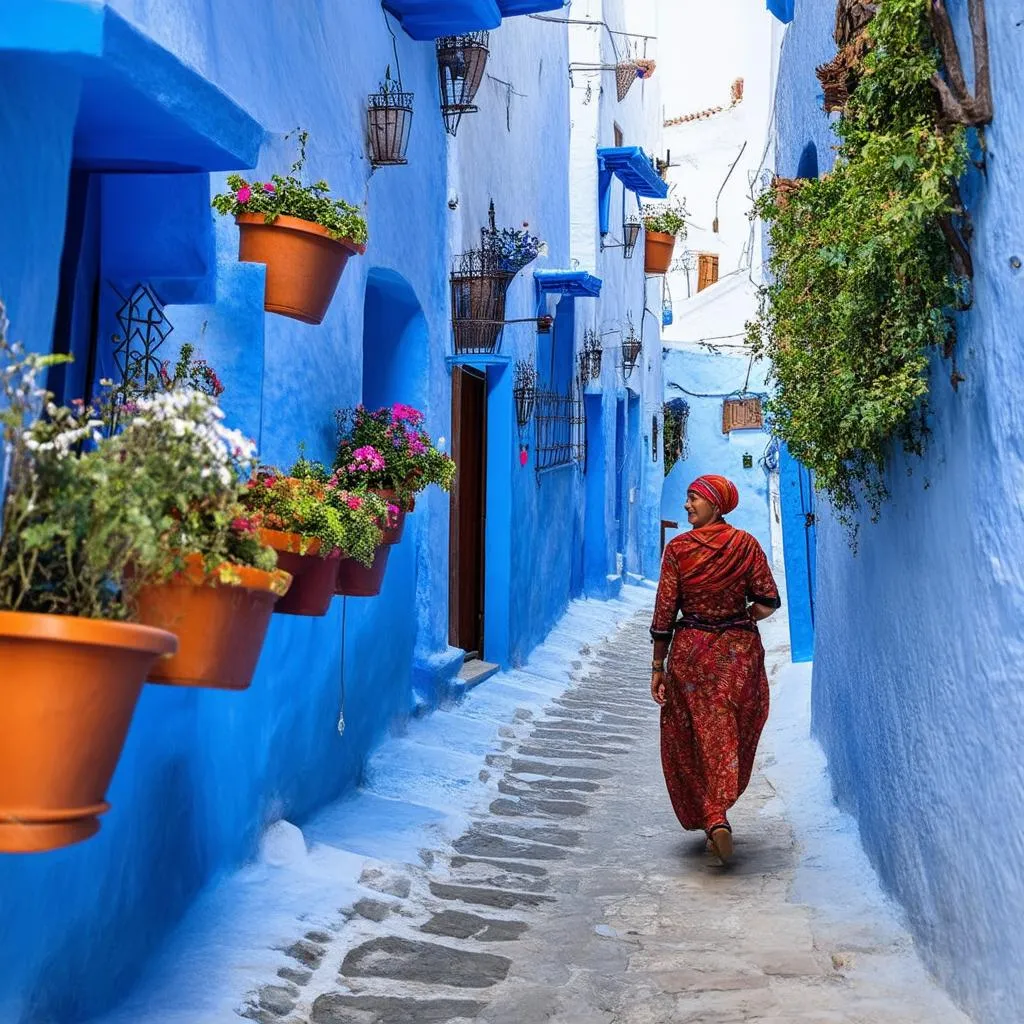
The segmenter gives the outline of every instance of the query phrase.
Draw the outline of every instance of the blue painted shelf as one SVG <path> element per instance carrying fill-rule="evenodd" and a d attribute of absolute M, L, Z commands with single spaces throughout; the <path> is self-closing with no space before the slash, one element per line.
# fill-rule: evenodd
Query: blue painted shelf
<path fill-rule="evenodd" d="M 600 296 L 602 285 L 601 279 L 585 271 L 579 270 L 535 270 L 534 277 L 538 300 L 545 294 L 554 294 L 576 298 Z"/>
<path fill-rule="evenodd" d="M 652 161 L 641 147 L 609 147 L 598 149 L 600 230 L 603 235 L 609 231 L 611 183 L 613 177 L 618 177 L 626 189 L 634 192 L 638 197 L 653 198 L 665 198 L 668 193 L 668 185 L 659 175 Z"/>

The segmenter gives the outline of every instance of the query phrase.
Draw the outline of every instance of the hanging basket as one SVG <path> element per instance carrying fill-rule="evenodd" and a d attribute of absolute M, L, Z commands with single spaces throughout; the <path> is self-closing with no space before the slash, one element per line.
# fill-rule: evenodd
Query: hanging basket
<path fill-rule="evenodd" d="M 320 540 L 295 533 L 261 529 L 258 536 L 262 544 L 275 548 L 278 554 L 278 566 L 294 578 L 288 592 L 278 603 L 274 611 L 281 614 L 318 617 L 327 613 L 335 590 L 341 553 L 334 552 L 322 557 Z"/>
<path fill-rule="evenodd" d="M 642 350 L 642 342 L 631 332 L 622 345 L 623 374 L 624 378 L 629 378 L 635 368 Z"/>
<path fill-rule="evenodd" d="M 442 37 L 436 40 L 436 50 L 442 113 L 448 133 L 455 136 L 463 115 L 477 111 L 474 100 L 483 78 L 489 54 L 488 44 L 489 36 L 488 32 L 477 32 L 463 35 Z"/>
<path fill-rule="evenodd" d="M 499 268 L 493 254 L 486 250 L 474 250 L 456 258 L 450 280 L 453 327 L 456 354 L 496 353 L 505 318 L 507 289 L 516 274 Z"/>
<path fill-rule="evenodd" d="M 340 561 L 335 593 L 343 596 L 364 597 L 374 597 L 379 595 L 382 588 L 391 549 L 389 544 L 383 544 L 377 548 L 372 566 L 367 567 L 355 559 L 345 558 Z"/>
<path fill-rule="evenodd" d="M 617 97 L 619 102 L 623 101 L 637 79 L 639 67 L 635 61 L 624 61 L 617 64 L 615 69 L 617 92 Z"/>
<path fill-rule="evenodd" d="M 877 11 L 878 4 L 864 0 L 838 0 L 836 11 L 834 38 L 837 46 L 841 48 L 861 36 L 867 26 L 874 17 Z"/>
<path fill-rule="evenodd" d="M 816 74 L 822 86 L 824 94 L 823 108 L 827 112 L 843 112 L 851 94 L 857 85 L 861 74 L 862 60 L 868 48 L 868 40 L 863 36 L 858 36 L 842 47 L 833 60 L 816 68 Z"/>
<path fill-rule="evenodd" d="M 645 274 L 664 275 L 668 273 L 671 265 L 677 236 L 668 233 L 647 231 L 645 238 Z"/>
<path fill-rule="evenodd" d="M 334 239 L 322 225 L 295 217 L 280 215 L 269 225 L 262 214 L 246 213 L 235 216 L 240 232 L 239 261 L 266 264 L 265 310 L 283 315 L 311 324 L 320 324 L 326 314 L 345 266 L 351 255 L 365 253 L 365 247 L 344 239 Z"/>
<path fill-rule="evenodd" d="M 371 161 L 373 167 L 405 165 L 413 111 L 413 94 L 402 91 L 400 83 L 393 84 L 389 73 L 379 92 L 368 96 L 367 123 L 367 135 Z"/>
<path fill-rule="evenodd" d="M 373 493 L 386 503 L 399 507 L 399 511 L 396 515 L 396 521 L 395 525 L 384 530 L 382 544 L 390 546 L 397 545 L 403 537 L 407 511 L 411 511 L 411 507 L 407 509 L 399 506 L 397 491 L 389 489 L 371 489 L 371 493 Z"/>
<path fill-rule="evenodd" d="M 521 434 L 525 430 L 532 418 L 536 401 L 537 379 L 537 373 L 532 360 L 518 360 L 515 365 L 513 391 L 513 395 L 516 414 L 517 425 Z"/>
<path fill-rule="evenodd" d="M 0 611 L 0 853 L 42 852 L 88 839 L 100 829 L 99 816 L 109 809 L 105 796 L 122 749 L 143 682 L 157 658 L 175 653 L 178 640 L 169 632 L 141 625 L 54 615 Z"/>
<path fill-rule="evenodd" d="M 151 682 L 174 685 L 245 691 L 251 683 L 275 605 L 290 587 L 291 577 L 284 571 L 268 572 L 246 566 L 224 566 L 212 573 L 206 573 L 200 554 L 187 556 L 185 569 L 167 582 L 142 586 L 139 596 L 140 623 L 173 632 L 178 638 L 178 653 L 159 662 L 149 676 Z"/>

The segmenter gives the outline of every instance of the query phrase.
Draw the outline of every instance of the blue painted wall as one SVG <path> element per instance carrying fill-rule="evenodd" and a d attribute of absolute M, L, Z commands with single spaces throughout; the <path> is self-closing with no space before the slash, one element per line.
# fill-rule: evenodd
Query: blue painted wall
<path fill-rule="evenodd" d="M 237 229 L 208 210 L 211 192 L 223 189 L 223 173 L 150 174 L 140 167 L 94 178 L 85 252 L 76 270 L 83 299 L 99 283 L 99 335 L 109 341 L 118 296 L 140 280 L 150 281 L 165 300 L 175 331 L 162 354 L 172 359 L 182 341 L 194 341 L 224 379 L 227 418 L 257 439 L 265 462 L 290 464 L 302 440 L 312 458 L 331 459 L 335 407 L 402 400 L 423 407 L 434 437 L 451 436 L 448 257 L 476 245 L 493 197 L 501 226 L 528 222 L 550 245 L 539 266 L 569 268 L 567 36 L 564 26 L 511 18 L 492 36 L 491 74 L 521 84 L 514 98 L 490 78 L 480 87 L 480 114 L 466 117 L 455 140 L 445 135 L 439 112 L 433 44 L 391 37 L 377 0 L 297 0 L 255 9 L 243 2 L 112 0 L 109 6 L 137 28 L 150 55 L 158 43 L 176 58 L 142 62 L 78 112 L 83 73 L 78 63 L 0 53 L 0 212 L 6 242 L 0 249 L 0 294 L 8 304 L 15 335 L 39 350 L 50 347 L 57 302 L 70 170 L 114 150 L 131 162 L 132 134 L 114 134 L 102 110 L 143 115 L 117 91 L 173 65 L 176 102 L 193 121 L 211 110 L 211 85 L 243 106 L 267 130 L 258 154 L 258 177 L 285 170 L 295 155 L 284 134 L 299 124 L 312 132 L 307 175 L 328 178 L 336 194 L 366 205 L 371 240 L 366 254 L 350 261 L 324 324 L 314 327 L 262 312 L 263 268 L 237 263 Z M 109 797 L 113 806 L 97 839 L 51 855 L 0 859 L 0 1020 L 7 1024 L 82 1021 L 122 994 L 203 885 L 251 856 L 264 826 L 283 817 L 298 822 L 357 782 L 368 751 L 413 711 L 444 699 L 463 652 L 448 647 L 448 497 L 435 489 L 420 498 L 377 600 L 337 599 L 324 619 L 275 617 L 252 689 L 241 695 L 146 687 Z M 585 554 L 584 533 L 614 561 L 614 520 L 602 517 L 614 497 L 614 465 L 603 455 L 614 436 L 614 386 L 595 420 L 594 479 L 572 466 L 541 476 L 519 465 L 509 363 L 489 367 L 488 510 L 485 656 L 509 665 L 523 660 L 600 567 Z M 364 147 L 366 96 L 395 62 L 416 98 L 407 167 L 371 171 Z M 536 354 L 537 334 L 529 324 L 506 327 L 503 352 L 512 359 Z M 577 344 L 579 310 L 551 299 L 559 344 Z M 529 270 L 509 290 L 508 317 L 536 313 Z M 227 114 L 208 117 L 223 136 L 244 150 L 252 126 Z M 90 328 L 80 315 L 64 344 L 81 350 Z M 640 493 L 635 516 L 656 520 L 657 504 Z M 209 153 L 191 136 L 181 151 L 200 161 Z M 68 396 L 83 383 L 80 363 L 67 378 Z M 627 443 L 641 445 L 638 404 Z M 77 13 L 102 16 L 103 5 L 72 5 Z M 121 22 L 112 21 L 118 38 L 136 38 Z M 344 689 L 346 731 L 336 729 Z M 158 122 L 173 144 L 176 121 Z"/>
<path fill-rule="evenodd" d="M 838 801 L 857 816 L 866 848 L 890 891 L 902 902 L 924 955 L 939 977 L 980 1023 L 1024 1019 L 1024 936 L 1019 923 L 1024 885 L 1024 788 L 1018 752 L 1024 739 L 1024 697 L 1020 667 L 1024 658 L 1024 518 L 1020 498 L 1024 477 L 1024 410 L 1013 390 L 1024 375 L 1019 325 L 1024 317 L 1024 281 L 1011 258 L 1023 256 L 1024 207 L 1018 175 L 1023 152 L 1019 13 L 1012 4 L 988 4 L 996 118 L 987 132 L 987 177 L 972 172 L 963 191 L 974 222 L 975 306 L 958 318 L 960 367 L 967 379 L 956 394 L 949 388 L 949 364 L 936 358 L 932 370 L 932 436 L 923 460 L 894 455 L 887 481 L 892 495 L 877 526 L 862 521 L 858 555 L 852 555 L 843 532 L 819 502 L 817 622 L 812 725 L 827 750 Z M 814 141 L 825 172 L 832 141 L 828 117 L 819 110 L 814 67 L 832 56 L 833 5 L 797 0 L 795 20 L 784 41 L 777 104 L 777 172 L 791 175 L 807 142 Z M 964 0 L 952 0 L 961 49 L 970 52 Z"/>
<path fill-rule="evenodd" d="M 739 507 L 727 517 L 731 525 L 753 534 L 770 557 L 771 550 L 767 476 L 759 463 L 769 439 L 768 434 L 760 430 L 734 431 L 727 435 L 722 432 L 723 396 L 742 389 L 748 377 L 749 355 L 735 356 L 666 347 L 663 358 L 666 402 L 680 397 L 689 403 L 688 435 L 689 455 L 675 465 L 665 481 L 661 510 L 662 519 L 679 523 L 679 530 L 666 530 L 666 541 L 689 528 L 684 507 L 688 485 L 697 477 L 706 473 L 724 475 L 736 484 L 740 494 Z M 748 389 L 756 394 L 766 391 L 763 364 L 755 364 L 750 370 Z M 743 454 L 753 456 L 753 468 L 743 468 Z"/>

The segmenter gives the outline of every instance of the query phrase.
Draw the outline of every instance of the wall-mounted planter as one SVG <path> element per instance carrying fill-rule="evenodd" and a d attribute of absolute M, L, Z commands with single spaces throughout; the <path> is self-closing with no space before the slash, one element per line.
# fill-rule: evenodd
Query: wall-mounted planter
<path fill-rule="evenodd" d="M 283 614 L 318 617 L 327 613 L 335 590 L 341 556 L 337 551 L 321 557 L 319 540 L 294 533 L 261 529 L 258 534 L 262 543 L 275 549 L 278 554 L 278 567 L 294 577 L 288 593 L 278 601 L 274 611 Z"/>
<path fill-rule="evenodd" d="M 347 261 L 354 254 L 363 255 L 366 247 L 344 239 L 333 239 L 325 228 L 310 221 L 284 215 L 279 216 L 269 225 L 261 214 L 246 213 L 235 216 L 240 232 L 239 261 L 266 264 L 265 309 L 311 324 L 320 324 L 326 314 Z"/>
<path fill-rule="evenodd" d="M 184 571 L 165 583 L 144 586 L 139 595 L 140 622 L 175 633 L 179 641 L 178 653 L 157 663 L 149 678 L 151 682 L 182 686 L 195 686 L 229 690 L 246 690 L 252 681 L 275 604 L 288 591 L 291 581 L 286 572 L 267 572 L 246 566 L 231 566 L 214 574 L 204 572 L 201 555 L 188 556 Z"/>
<path fill-rule="evenodd" d="M 353 558 L 342 559 L 338 570 L 336 590 L 337 595 L 360 597 L 374 597 L 380 594 L 392 545 L 385 543 L 378 547 L 372 564 L 369 568 Z"/>
<path fill-rule="evenodd" d="M 19 853 L 51 850 L 87 839 L 99 830 L 99 815 L 110 809 L 104 797 L 119 758 L 143 682 L 157 658 L 175 653 L 178 641 L 173 634 L 146 626 L 57 615 L 0 612 L 0 795 L 0 852 Z"/>
<path fill-rule="evenodd" d="M 397 514 L 395 525 L 383 531 L 383 544 L 389 546 L 397 545 L 401 540 L 404 533 L 406 514 L 412 511 L 412 500 L 406 508 L 401 508 Z M 396 492 L 389 489 L 374 489 L 374 493 L 387 503 L 399 506 Z"/>
<path fill-rule="evenodd" d="M 668 273 L 672 260 L 677 236 L 667 233 L 647 231 L 645 239 L 645 273 L 650 274 L 663 275 Z"/>

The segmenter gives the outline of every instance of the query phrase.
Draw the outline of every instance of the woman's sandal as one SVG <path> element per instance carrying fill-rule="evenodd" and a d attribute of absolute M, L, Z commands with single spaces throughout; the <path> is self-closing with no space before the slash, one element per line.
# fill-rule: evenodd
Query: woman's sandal
<path fill-rule="evenodd" d="M 712 827 L 708 832 L 708 840 L 712 851 L 724 865 L 732 858 L 734 850 L 731 828 L 726 824 L 721 824 Z"/>

